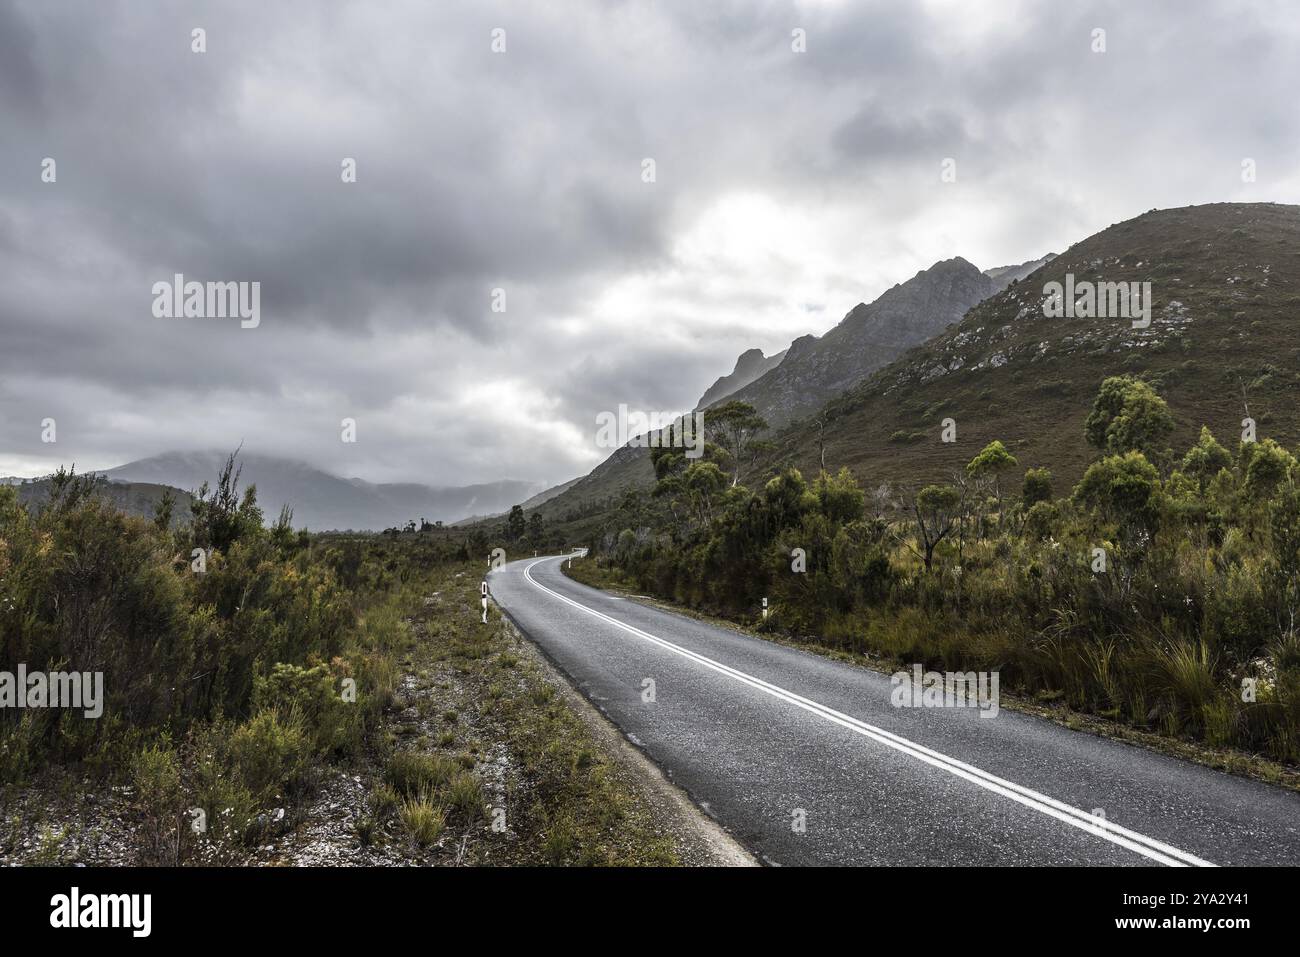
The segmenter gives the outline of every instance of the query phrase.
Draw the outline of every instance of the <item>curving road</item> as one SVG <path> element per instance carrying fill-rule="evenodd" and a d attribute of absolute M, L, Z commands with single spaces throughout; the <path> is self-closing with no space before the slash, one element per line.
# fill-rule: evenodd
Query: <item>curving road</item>
<path fill-rule="evenodd" d="M 782 865 L 1300 865 L 1300 794 L 1211 770 L 1010 711 L 982 717 L 978 708 L 894 708 L 890 676 L 833 661 L 604 593 L 566 578 L 557 557 L 513 562 L 490 574 L 489 584 L 496 602 L 593 703 L 702 807 L 763 860 Z"/>

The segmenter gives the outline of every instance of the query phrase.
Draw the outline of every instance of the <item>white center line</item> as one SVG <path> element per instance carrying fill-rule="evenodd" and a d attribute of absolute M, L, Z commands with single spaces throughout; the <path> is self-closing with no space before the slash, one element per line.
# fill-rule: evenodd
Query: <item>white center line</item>
<path fill-rule="evenodd" d="M 536 560 L 525 567 L 524 576 L 531 584 L 555 598 L 644 640 L 886 746 L 1081 830 L 1166 865 L 1213 867 L 1213 863 L 1084 811 L 843 713 L 634 627 L 586 606 L 545 586 L 532 577 L 531 571 L 536 565 L 554 558 Z"/>

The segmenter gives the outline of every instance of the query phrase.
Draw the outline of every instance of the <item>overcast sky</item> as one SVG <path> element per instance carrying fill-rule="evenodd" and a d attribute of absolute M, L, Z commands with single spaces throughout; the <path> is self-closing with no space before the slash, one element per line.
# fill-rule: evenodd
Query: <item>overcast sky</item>
<path fill-rule="evenodd" d="M 101 469 L 170 449 L 234 448 L 298 457 L 342 475 L 454 485 L 508 478 L 558 482 L 588 471 L 608 453 L 595 447 L 596 413 L 619 407 L 683 411 L 750 346 L 776 351 L 938 260 L 960 254 L 982 268 L 1032 259 L 1148 209 L 1218 201 L 1298 201 L 1300 14 L 1290 2 L 680 2 L 200 2 L 0 0 L 0 474 L 42 475 L 61 463 Z M 152 286 L 177 272 L 189 279 L 261 282 L 260 326 L 243 330 L 236 319 L 155 319 Z M 339 440 L 343 417 L 357 420 L 356 444 Z M 944 158 L 956 160 L 956 183 L 940 181 Z M 356 183 L 342 182 L 343 158 L 356 159 Z M 206 30 L 206 53 L 192 52 L 192 29 Z M 57 442 L 42 443 L 43 419 L 55 419 Z M 1241 181 L 1245 157 L 1256 161 L 1257 182 Z M 55 159 L 55 182 L 41 181 L 44 158 Z M 1105 29 L 1105 53 L 1093 52 L 1095 28 Z M 492 311 L 496 288 L 505 289 L 505 312 Z M 504 30 L 505 52 L 492 51 L 495 28 Z"/>

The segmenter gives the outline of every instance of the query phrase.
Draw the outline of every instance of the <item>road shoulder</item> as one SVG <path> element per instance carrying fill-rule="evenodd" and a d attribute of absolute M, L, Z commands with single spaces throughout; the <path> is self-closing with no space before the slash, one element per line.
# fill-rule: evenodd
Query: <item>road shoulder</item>
<path fill-rule="evenodd" d="M 696 805 L 683 790 L 667 778 L 662 770 L 624 736 L 620 729 L 581 693 L 567 677 L 500 607 L 496 606 L 521 655 L 526 656 L 546 681 L 553 687 L 570 710 L 585 726 L 594 741 L 626 776 L 626 783 L 643 798 L 652 815 L 677 845 L 682 864 L 697 866 L 758 866 L 757 859 L 717 822 Z"/>

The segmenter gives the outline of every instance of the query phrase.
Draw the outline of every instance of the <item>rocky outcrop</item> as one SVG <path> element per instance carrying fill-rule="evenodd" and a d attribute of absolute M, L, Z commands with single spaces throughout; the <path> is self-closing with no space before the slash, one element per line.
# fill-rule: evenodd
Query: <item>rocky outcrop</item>
<path fill-rule="evenodd" d="M 786 351 L 779 352 L 769 357 L 765 357 L 760 349 L 751 348 L 740 355 L 731 374 L 718 378 L 704 394 L 696 405 L 696 409 L 706 408 L 746 386 L 780 364 L 786 355 Z"/>

